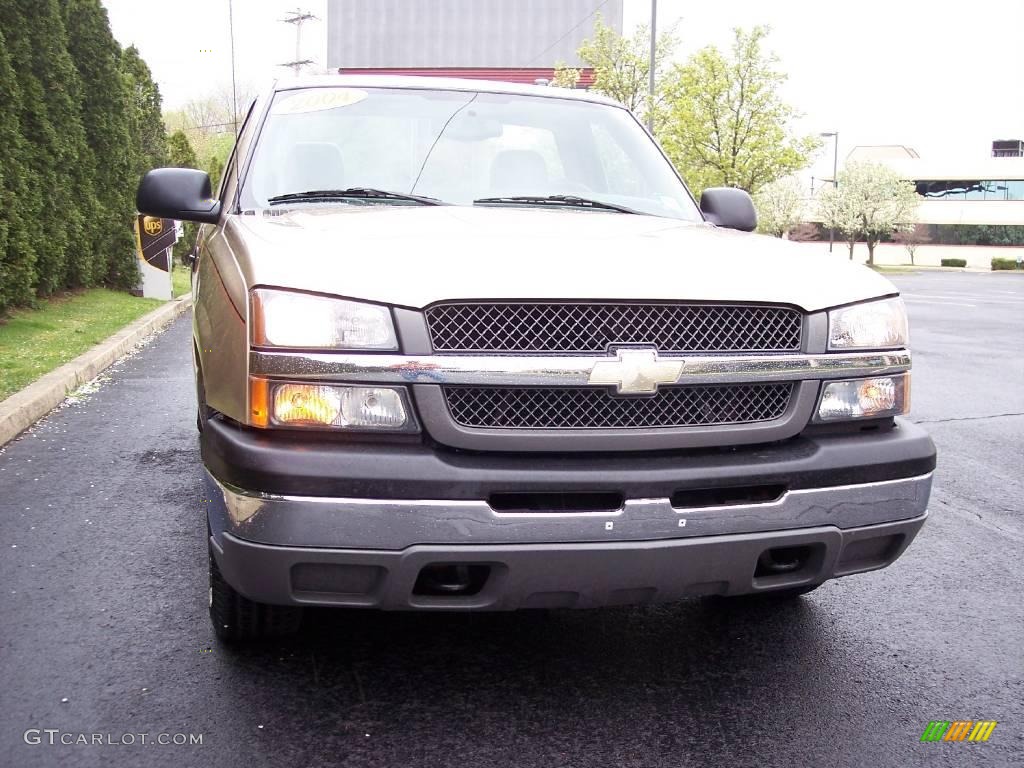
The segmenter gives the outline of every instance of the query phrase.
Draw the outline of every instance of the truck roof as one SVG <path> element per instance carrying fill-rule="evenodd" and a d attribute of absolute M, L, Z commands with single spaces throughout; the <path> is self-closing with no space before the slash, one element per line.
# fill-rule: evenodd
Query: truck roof
<path fill-rule="evenodd" d="M 347 75 L 331 74 L 320 74 L 276 79 L 273 87 L 275 91 L 319 87 L 349 87 L 446 90 L 524 95 L 592 102 L 624 108 L 622 104 L 608 97 L 586 90 L 478 79 L 360 74 Z"/>

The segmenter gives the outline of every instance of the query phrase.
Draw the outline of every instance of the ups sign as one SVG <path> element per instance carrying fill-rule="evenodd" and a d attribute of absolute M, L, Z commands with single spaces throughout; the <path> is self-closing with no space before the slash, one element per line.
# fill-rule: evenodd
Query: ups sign
<path fill-rule="evenodd" d="M 170 251 L 176 240 L 174 220 L 144 215 L 139 215 L 136 222 L 138 237 L 139 258 L 151 266 L 164 271 L 170 271 Z"/>

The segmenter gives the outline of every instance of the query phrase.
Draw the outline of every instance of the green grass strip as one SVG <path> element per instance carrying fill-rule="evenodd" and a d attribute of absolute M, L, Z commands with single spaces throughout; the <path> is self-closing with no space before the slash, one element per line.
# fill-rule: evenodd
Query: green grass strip
<path fill-rule="evenodd" d="M 126 293 L 102 289 L 92 289 L 45 299 L 37 309 L 17 310 L 0 320 L 0 399 L 8 397 L 47 373 L 81 354 L 141 316 L 161 305 L 161 300 L 136 298 Z"/>

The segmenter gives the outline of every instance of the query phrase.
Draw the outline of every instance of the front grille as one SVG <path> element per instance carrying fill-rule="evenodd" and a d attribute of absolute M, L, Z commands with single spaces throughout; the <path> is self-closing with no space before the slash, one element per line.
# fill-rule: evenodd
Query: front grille
<path fill-rule="evenodd" d="M 616 344 L 645 344 L 664 352 L 719 352 L 798 351 L 800 347 L 802 314 L 790 308 L 735 305 L 645 304 L 613 303 L 446 303 L 427 308 L 426 318 L 434 351 L 441 352 L 603 353 Z"/>
<path fill-rule="evenodd" d="M 444 387 L 444 393 L 453 421 L 465 427 L 545 430 L 550 429 L 614 429 L 726 425 L 770 421 L 782 417 L 789 404 L 793 388 L 792 383 L 765 383 L 767 384 L 662 387 L 655 395 L 646 397 L 621 397 L 601 388 L 565 387 Z"/>

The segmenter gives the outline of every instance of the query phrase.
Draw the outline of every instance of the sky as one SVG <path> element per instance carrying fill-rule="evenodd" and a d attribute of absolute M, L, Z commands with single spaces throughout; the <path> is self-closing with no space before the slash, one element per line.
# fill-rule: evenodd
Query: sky
<path fill-rule="evenodd" d="M 1019 84 L 1024 61 L 1020 38 L 1024 25 L 1024 0 L 719 0 L 711 3 L 682 0 L 658 0 L 658 29 L 674 24 L 681 42 L 680 59 L 709 44 L 728 47 L 734 27 L 767 24 L 773 29 L 767 43 L 780 58 L 780 68 L 790 76 L 782 95 L 803 115 L 795 127 L 803 133 L 839 132 L 839 163 L 854 145 L 903 144 L 915 148 L 924 158 L 965 160 L 988 155 L 992 139 L 1024 139 L 1024 91 Z M 231 84 L 228 0 L 105 0 L 115 37 L 124 45 L 135 44 L 152 68 L 168 109 Z M 235 46 L 238 81 L 258 86 L 287 71 L 275 65 L 295 58 L 295 28 L 278 20 L 299 6 L 324 19 L 327 0 L 234 0 Z M 326 65 L 326 24 L 314 21 L 304 25 L 301 57 Z M 650 0 L 624 0 L 624 31 L 649 22 Z M 831 178 L 832 146 L 828 138 L 809 172 L 821 178 Z"/>

